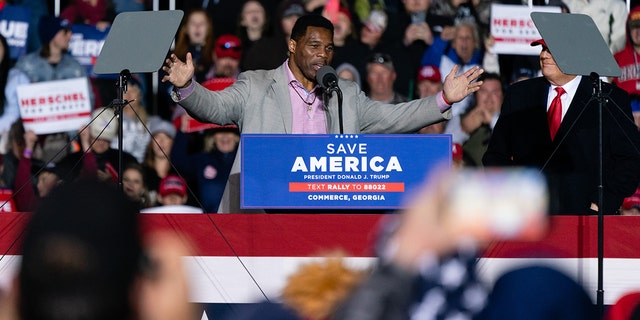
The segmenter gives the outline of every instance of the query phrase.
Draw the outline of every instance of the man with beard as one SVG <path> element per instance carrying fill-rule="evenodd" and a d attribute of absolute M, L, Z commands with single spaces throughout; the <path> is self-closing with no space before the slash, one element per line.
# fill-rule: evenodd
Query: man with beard
<path fill-rule="evenodd" d="M 369 99 L 353 81 L 338 79 L 338 85 L 343 94 L 342 126 L 338 120 L 338 101 L 335 92 L 324 100 L 323 90 L 316 81 L 316 74 L 321 67 L 330 65 L 333 55 L 333 24 L 327 19 L 319 15 L 307 15 L 299 18 L 294 25 L 288 45 L 289 58 L 277 69 L 242 72 L 234 84 L 222 91 L 209 91 L 193 81 L 194 70 L 191 55 L 187 54 L 186 62 L 181 61 L 172 54 L 162 69 L 167 73 L 162 80 L 171 82 L 174 86 L 172 98 L 183 106 L 197 119 L 222 125 L 237 124 L 241 133 L 301 134 L 358 133 L 366 134 L 379 133 L 403 133 L 414 132 L 429 124 L 451 118 L 451 104 L 459 101 L 477 90 L 482 83 L 473 81 L 484 71 L 477 66 L 456 77 L 457 67 L 445 78 L 443 90 L 433 96 L 399 104 L 387 104 Z M 239 178 L 241 152 L 238 151 L 219 212 L 239 212 Z"/>
<path fill-rule="evenodd" d="M 239 65 L 242 54 L 242 46 L 240 40 L 236 35 L 226 34 L 221 36 L 216 40 L 213 55 L 214 64 L 206 75 L 205 79 L 224 78 L 231 78 L 236 79 L 240 71 Z"/>

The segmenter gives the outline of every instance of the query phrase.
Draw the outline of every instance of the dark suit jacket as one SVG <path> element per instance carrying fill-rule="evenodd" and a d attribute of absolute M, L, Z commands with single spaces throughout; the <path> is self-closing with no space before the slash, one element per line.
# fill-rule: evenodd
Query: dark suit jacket
<path fill-rule="evenodd" d="M 550 202 L 549 213 L 554 214 L 592 214 L 596 212 L 588 209 L 591 203 L 598 203 L 598 154 L 599 146 L 598 101 L 592 99 L 592 85 L 589 77 L 583 77 L 573 100 L 553 142 L 550 137 L 546 111 L 549 82 L 543 78 L 536 78 L 516 83 L 508 89 L 503 103 L 500 117 L 495 127 L 486 153 L 483 158 L 484 166 L 526 166 L 540 168 L 549 182 Z M 603 212 L 608 214 L 615 213 L 621 204 L 624 197 L 632 195 L 640 181 L 640 137 L 633 121 L 628 96 L 623 90 L 603 82 L 602 92 L 609 95 L 610 99 L 603 109 L 603 187 L 604 191 Z"/>

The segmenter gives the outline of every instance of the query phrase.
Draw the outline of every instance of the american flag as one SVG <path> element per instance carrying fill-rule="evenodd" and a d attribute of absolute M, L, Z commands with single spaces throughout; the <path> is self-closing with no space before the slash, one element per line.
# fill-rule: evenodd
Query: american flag
<path fill-rule="evenodd" d="M 197 255 L 184 257 L 191 281 L 191 301 L 195 303 L 232 305 L 257 302 L 266 299 L 277 301 L 288 276 L 302 264 L 321 258 L 329 251 L 341 249 L 348 254 L 344 262 L 355 268 L 367 268 L 375 263 L 373 247 L 379 222 L 384 215 L 376 214 L 150 214 L 141 216 L 144 232 L 161 229 L 174 230 L 196 247 Z M 560 269 L 582 284 L 595 302 L 597 283 L 597 216 L 553 216 L 550 221 L 550 231 L 544 239 L 534 242 L 495 242 L 490 244 L 479 259 L 477 269 L 481 279 L 490 285 L 504 272 L 528 264 L 541 264 L 550 265 Z M 640 240 L 640 217 L 606 216 L 605 220 L 604 304 L 612 304 L 625 293 L 640 289 L 640 251 L 638 244 Z M 7 287 L 20 261 L 19 250 L 20 237 L 30 215 L 25 213 L 1 213 L 0 219 L 0 285 Z"/>

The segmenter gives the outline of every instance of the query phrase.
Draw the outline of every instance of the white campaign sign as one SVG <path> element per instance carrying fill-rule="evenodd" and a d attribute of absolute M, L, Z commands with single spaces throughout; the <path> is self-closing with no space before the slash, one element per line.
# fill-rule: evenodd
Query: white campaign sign
<path fill-rule="evenodd" d="M 83 125 L 88 123 L 90 119 L 91 105 L 89 90 L 89 84 L 87 78 L 75 78 L 73 79 L 50 81 L 24 85 L 18 87 L 17 92 L 19 103 L 21 117 L 26 130 L 32 130 L 37 134 L 43 134 L 63 132 L 77 130 Z"/>
<path fill-rule="evenodd" d="M 561 12 L 560 7 L 552 6 L 536 6 L 530 7 L 522 5 L 512 5 L 492 4 L 491 11 L 491 18 L 490 31 L 495 41 L 495 45 L 492 49 L 493 53 L 502 54 L 537 55 L 540 53 L 540 47 L 531 47 L 529 43 L 542 38 L 530 16 L 530 12 Z"/>

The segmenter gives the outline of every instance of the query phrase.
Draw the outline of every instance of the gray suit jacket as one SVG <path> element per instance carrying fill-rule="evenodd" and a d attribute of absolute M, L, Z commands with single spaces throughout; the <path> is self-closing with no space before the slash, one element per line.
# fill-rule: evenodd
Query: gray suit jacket
<path fill-rule="evenodd" d="M 223 125 L 228 124 L 237 124 L 241 133 L 257 133 L 286 134 L 291 133 L 293 117 L 285 64 L 275 69 L 242 72 L 234 84 L 222 91 L 210 91 L 196 83 L 193 93 L 178 102 L 195 118 L 203 122 L 210 122 Z M 407 133 L 414 132 L 427 125 L 451 118 L 451 110 L 441 113 L 434 96 L 395 105 L 382 103 L 369 99 L 354 82 L 340 79 L 339 86 L 343 94 L 343 123 L 344 133 Z M 240 152 L 239 150 L 218 212 L 240 212 L 239 203 L 239 192 Z M 325 114 L 328 133 L 339 133 L 338 99 L 335 93 L 329 100 Z"/>

